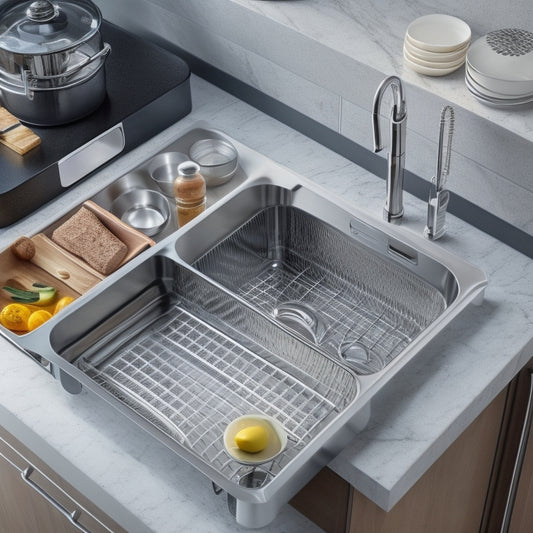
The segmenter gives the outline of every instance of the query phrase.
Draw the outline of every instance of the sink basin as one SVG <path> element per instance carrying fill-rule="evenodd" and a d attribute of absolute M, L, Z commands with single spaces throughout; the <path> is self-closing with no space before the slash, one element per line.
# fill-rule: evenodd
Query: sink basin
<path fill-rule="evenodd" d="M 381 370 L 408 348 L 412 341 L 437 319 L 459 295 L 458 282 L 452 273 L 439 262 L 422 258 L 420 252 L 389 240 L 385 234 L 374 231 L 373 238 L 386 250 L 386 255 L 381 255 L 365 246 L 358 245 L 356 240 L 305 211 L 290 204 L 294 200 L 289 200 L 287 205 L 275 205 L 258 209 L 258 213 L 243 223 L 235 219 L 237 229 L 193 262 L 193 266 L 263 312 L 337 359 L 342 359 L 359 374 L 370 374 Z M 267 186 L 243 193 L 225 206 L 228 214 L 240 212 L 239 205 L 244 202 L 251 206 L 250 193 L 257 199 L 282 192 Z M 346 227 L 355 232 L 359 221 L 346 219 Z M 298 204 L 299 190 L 292 195 Z M 312 198 L 311 209 L 320 199 Z M 203 225 L 208 232 L 210 224 L 207 220 Z M 182 243 L 178 240 L 178 248 L 182 251 Z"/>
<path fill-rule="evenodd" d="M 481 297 L 487 280 L 482 272 L 421 238 L 415 241 L 408 238 L 392 226 L 369 220 L 352 209 L 343 209 L 339 200 L 329 200 L 322 192 L 303 180 L 287 189 L 287 178 L 278 174 L 280 180 L 261 180 L 238 192 L 178 239 L 176 246 L 178 255 L 190 265 L 276 322 L 280 327 L 290 331 L 333 359 L 341 361 L 360 375 L 371 375 L 382 371 L 395 361 L 409 358 L 442 329 L 467 304 Z"/>
<path fill-rule="evenodd" d="M 351 441 L 369 419 L 372 398 L 470 303 L 480 303 L 487 281 L 484 273 L 431 242 L 374 219 L 234 140 L 246 178 L 183 229 L 163 235 L 157 244 L 125 265 L 36 331 L 15 340 L 23 349 L 49 360 L 54 373 L 66 389 L 75 394 L 85 386 L 206 475 L 213 483 L 228 493 L 229 509 L 243 527 L 263 527 L 275 517 L 280 507 Z M 224 448 L 223 434 L 229 423 L 247 413 L 273 417 L 289 436 L 285 450 L 267 463 L 253 466 L 237 462 Z M 189 140 L 205 134 L 194 130 L 185 136 Z"/>

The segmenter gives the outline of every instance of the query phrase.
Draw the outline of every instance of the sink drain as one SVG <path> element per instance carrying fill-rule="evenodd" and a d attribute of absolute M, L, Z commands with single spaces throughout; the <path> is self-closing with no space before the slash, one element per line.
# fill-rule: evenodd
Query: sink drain
<path fill-rule="evenodd" d="M 309 305 L 301 302 L 293 301 L 287 301 L 275 307 L 273 312 L 274 316 L 278 321 L 305 338 L 318 345 L 323 338 L 327 328 L 325 322 L 317 311 Z"/>
<path fill-rule="evenodd" d="M 383 369 L 385 365 L 383 360 L 361 343 L 357 341 L 346 341 L 341 344 L 339 352 L 340 356 L 346 363 L 360 374 L 369 374 L 377 372 Z"/>

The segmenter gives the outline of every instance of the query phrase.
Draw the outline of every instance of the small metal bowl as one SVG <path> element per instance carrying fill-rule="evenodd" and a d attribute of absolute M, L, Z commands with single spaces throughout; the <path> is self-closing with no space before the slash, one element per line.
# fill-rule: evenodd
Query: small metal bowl
<path fill-rule="evenodd" d="M 126 223 L 148 236 L 152 236 L 160 232 L 167 222 L 170 216 L 170 209 L 168 201 L 164 195 L 157 191 L 148 189 L 132 189 L 120 195 L 112 202 L 111 209 L 112 213 Z"/>
<path fill-rule="evenodd" d="M 189 159 L 188 155 L 178 152 L 165 152 L 155 156 L 150 162 L 148 166 L 148 171 L 150 176 L 165 195 L 170 197 L 174 197 L 173 185 L 178 174 L 177 172 L 177 168 L 179 164 Z"/>
<path fill-rule="evenodd" d="M 207 186 L 215 186 L 223 184 L 230 180 L 237 170 L 238 160 L 238 153 L 234 146 L 228 141 L 220 139 L 209 138 L 199 140 L 192 145 L 189 150 L 189 157 L 200 166 L 200 172 L 204 178 Z"/>

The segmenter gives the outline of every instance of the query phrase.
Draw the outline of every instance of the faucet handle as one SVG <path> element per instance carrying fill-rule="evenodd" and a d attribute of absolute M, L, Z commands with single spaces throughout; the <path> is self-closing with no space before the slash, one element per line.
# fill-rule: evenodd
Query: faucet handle
<path fill-rule="evenodd" d="M 407 115 L 402 82 L 397 76 L 391 76 L 382 81 L 375 94 L 373 104 L 373 128 L 374 152 L 379 152 L 383 148 L 381 137 L 379 120 L 381 104 L 384 92 L 390 87 L 393 93 L 394 102 L 391 109 L 390 124 L 390 146 L 388 158 L 388 169 L 384 218 L 390 222 L 399 222 L 403 215 L 403 189 L 405 146 L 406 127 Z"/>
<path fill-rule="evenodd" d="M 377 153 L 383 149 L 383 145 L 381 139 L 379 120 L 380 115 L 381 103 L 385 91 L 390 87 L 393 93 L 394 102 L 391 119 L 394 122 L 402 122 L 406 117 L 406 104 L 404 96 L 403 84 L 400 78 L 396 76 L 389 76 L 382 81 L 375 93 L 373 103 L 373 114 L 372 118 L 373 128 L 374 150 Z"/>

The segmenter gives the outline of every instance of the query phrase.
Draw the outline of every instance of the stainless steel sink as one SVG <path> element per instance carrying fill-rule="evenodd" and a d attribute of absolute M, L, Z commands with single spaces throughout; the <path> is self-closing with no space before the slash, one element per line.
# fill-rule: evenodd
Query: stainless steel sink
<path fill-rule="evenodd" d="M 482 272 L 424 239 L 411 239 L 396 227 L 374 220 L 326 194 L 311 183 L 290 173 L 278 171 L 268 178 L 260 178 L 237 191 L 214 211 L 177 238 L 176 249 L 181 259 L 273 320 L 282 328 L 289 330 L 332 358 L 341 361 L 360 375 L 369 375 L 381 372 L 394 362 L 407 360 L 448 324 L 469 302 L 481 300 L 487 280 Z"/>
<path fill-rule="evenodd" d="M 24 349 L 48 359 L 67 391 L 78 392 L 82 386 L 94 392 L 197 468 L 228 493 L 230 508 L 240 525 L 258 528 L 272 521 L 279 509 L 325 464 L 344 448 L 368 420 L 372 397 L 384 386 L 470 303 L 480 303 L 487 281 L 484 274 L 434 243 L 408 236 L 400 229 L 371 218 L 303 178 L 234 141 L 246 179 L 186 227 L 168 235 L 101 283 L 35 332 L 15 339 Z M 257 412 L 275 417 L 289 435 L 287 450 L 269 463 L 254 467 L 237 463 L 223 448 L 223 431 L 236 416 Z M 193 130 L 186 138 L 197 138 L 199 133 Z"/>

